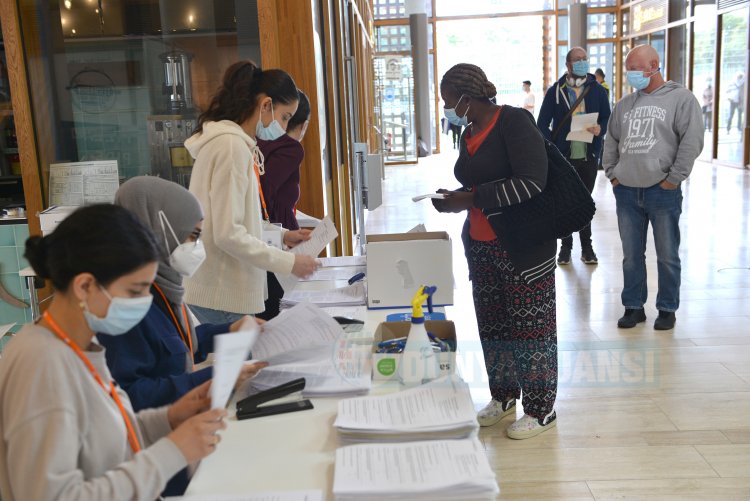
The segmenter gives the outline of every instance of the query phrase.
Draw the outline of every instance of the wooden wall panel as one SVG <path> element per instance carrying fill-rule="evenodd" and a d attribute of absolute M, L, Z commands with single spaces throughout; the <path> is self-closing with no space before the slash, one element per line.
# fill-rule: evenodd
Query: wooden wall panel
<path fill-rule="evenodd" d="M 29 229 L 30 235 L 42 235 L 38 213 L 45 209 L 45 205 L 42 186 L 44 186 L 38 158 L 33 116 L 30 97 L 19 15 L 15 1 L 2 0 L 0 4 L 0 20 L 6 57 L 19 153 L 22 170 L 22 177 Z M 51 288 L 46 288 L 39 291 L 39 301 L 43 300 L 51 294 Z"/>

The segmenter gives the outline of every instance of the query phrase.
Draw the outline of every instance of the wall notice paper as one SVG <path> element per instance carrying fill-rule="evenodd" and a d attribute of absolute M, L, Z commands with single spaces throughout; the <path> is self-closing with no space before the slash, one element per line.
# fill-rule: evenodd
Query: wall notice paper
<path fill-rule="evenodd" d="M 336 341 L 344 336 L 343 330 L 333 318 L 312 304 L 308 303 L 301 303 L 264 324 L 262 333 L 253 347 L 253 359 L 267 361 L 273 365 L 307 360 L 324 352 L 330 358 L 333 353 Z"/>
<path fill-rule="evenodd" d="M 214 337 L 214 350 L 213 381 L 210 388 L 212 408 L 224 408 L 230 398 L 241 369 L 258 337 L 260 330 L 256 322 L 247 322 L 242 325 L 249 330 L 241 330 L 237 332 L 219 335 Z"/>
<path fill-rule="evenodd" d="M 441 438 L 466 438 L 479 428 L 468 385 L 458 376 L 454 374 L 411 389 L 384 395 L 353 398 L 340 401 L 338 407 L 338 414 L 334 424 L 343 438 L 350 440 L 377 440 L 388 439 L 394 441 L 400 441 Z"/>
<path fill-rule="evenodd" d="M 295 290 L 285 293 L 281 301 L 281 308 L 288 308 L 302 302 L 309 302 L 321 307 L 350 306 L 364 305 L 366 301 L 366 291 L 364 282 L 360 281 L 348 286 L 334 289 L 318 290 Z"/>
<path fill-rule="evenodd" d="M 310 235 L 310 239 L 290 249 L 293 254 L 306 255 L 315 258 L 324 250 L 326 246 L 334 240 L 338 235 L 336 228 L 329 216 L 326 216 L 315 228 Z M 293 274 L 283 275 L 276 273 L 276 277 L 285 292 L 293 290 L 299 279 Z"/>
<path fill-rule="evenodd" d="M 336 450 L 333 492 L 336 501 L 399 499 L 438 501 L 443 500 L 494 499 L 500 493 L 497 480 L 488 462 L 486 453 L 477 438 L 458 440 L 442 440 L 404 443 L 361 444 L 342 447 Z"/>
<path fill-rule="evenodd" d="M 115 194 L 119 186 L 118 164 L 117 160 L 78 162 L 51 164 L 50 169 L 49 189 L 50 193 L 50 205 L 79 206 L 100 203 L 113 203 Z"/>
<path fill-rule="evenodd" d="M 268 492 L 236 495 L 221 495 L 217 494 L 207 495 L 196 495 L 180 497 L 167 497 L 164 501 L 324 501 L 323 493 L 319 490 L 311 490 L 309 491 Z"/>
<path fill-rule="evenodd" d="M 366 266 L 366 256 L 338 256 L 336 257 L 320 258 L 321 266 L 324 267 L 341 267 L 362 266 Z"/>
<path fill-rule="evenodd" d="M 588 143 L 592 143 L 594 135 L 586 130 L 589 128 L 596 126 L 598 122 L 598 112 L 593 113 L 573 115 L 571 119 L 571 128 L 569 133 L 566 137 L 566 140 L 571 141 L 579 141 Z"/>
<path fill-rule="evenodd" d="M 434 199 L 442 199 L 446 198 L 446 195 L 442 193 L 427 193 L 429 194 L 425 194 L 412 197 L 412 201 L 417 202 L 427 198 Z"/>

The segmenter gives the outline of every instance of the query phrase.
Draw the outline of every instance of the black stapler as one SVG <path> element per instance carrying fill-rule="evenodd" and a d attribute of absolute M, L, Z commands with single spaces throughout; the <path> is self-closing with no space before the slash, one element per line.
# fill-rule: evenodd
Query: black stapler
<path fill-rule="evenodd" d="M 303 378 L 299 378 L 284 384 L 269 389 L 250 396 L 237 402 L 236 407 L 236 416 L 238 420 L 249 419 L 253 418 L 312 409 L 313 407 L 312 403 L 307 399 L 298 401 L 273 405 L 261 406 L 267 402 L 272 401 L 303 390 L 307 381 Z"/>

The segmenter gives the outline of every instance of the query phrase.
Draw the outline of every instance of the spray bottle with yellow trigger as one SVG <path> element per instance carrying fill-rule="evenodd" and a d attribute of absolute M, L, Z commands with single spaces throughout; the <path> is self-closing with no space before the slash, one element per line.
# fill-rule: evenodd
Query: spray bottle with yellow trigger
<path fill-rule="evenodd" d="M 415 386 L 436 378 L 439 373 L 439 365 L 424 324 L 425 320 L 422 310 L 422 305 L 426 300 L 430 308 L 432 297 L 437 288 L 422 286 L 412 299 L 412 312 L 411 325 L 398 370 L 401 383 L 407 386 Z"/>

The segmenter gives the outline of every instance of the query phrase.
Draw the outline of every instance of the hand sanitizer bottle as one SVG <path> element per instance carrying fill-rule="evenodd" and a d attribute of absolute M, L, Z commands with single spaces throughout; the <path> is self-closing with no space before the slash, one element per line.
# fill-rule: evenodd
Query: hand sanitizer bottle
<path fill-rule="evenodd" d="M 424 324 L 425 320 L 422 310 L 422 305 L 434 292 L 437 288 L 421 286 L 412 301 L 412 312 L 411 325 L 399 366 L 398 373 L 401 383 L 406 386 L 415 386 L 434 379 L 438 376 L 438 362 Z"/>

